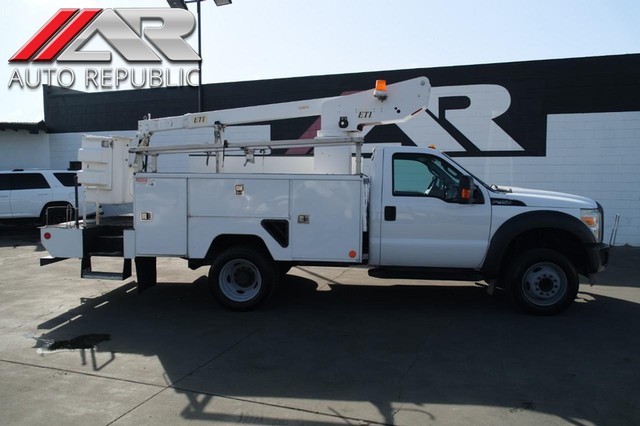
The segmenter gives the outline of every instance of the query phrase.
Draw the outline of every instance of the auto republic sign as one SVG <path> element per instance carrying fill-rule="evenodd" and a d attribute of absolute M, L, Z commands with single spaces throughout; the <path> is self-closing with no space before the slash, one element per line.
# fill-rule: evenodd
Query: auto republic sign
<path fill-rule="evenodd" d="M 72 88 L 80 85 L 85 89 L 112 89 L 126 84 L 134 88 L 179 86 L 184 85 L 197 86 L 199 56 L 185 40 L 195 29 L 195 18 L 188 10 L 169 8 L 142 8 L 88 9 L 67 8 L 59 10 L 9 59 L 9 63 L 16 66 L 11 70 L 8 84 L 8 88 L 37 88 L 44 84 Z M 86 46 L 94 39 L 103 39 L 109 47 L 105 50 L 91 50 Z M 130 67 L 109 67 L 114 58 L 118 54 Z M 166 60 L 173 68 L 163 67 Z M 183 67 L 175 64 L 192 65 Z"/>

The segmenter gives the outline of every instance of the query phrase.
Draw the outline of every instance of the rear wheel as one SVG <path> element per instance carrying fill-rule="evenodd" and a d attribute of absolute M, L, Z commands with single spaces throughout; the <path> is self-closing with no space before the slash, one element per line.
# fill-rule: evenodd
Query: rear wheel
<path fill-rule="evenodd" d="M 517 256 L 507 275 L 510 285 L 511 294 L 517 304 L 530 313 L 542 315 L 551 315 L 562 311 L 569 307 L 577 295 L 579 284 L 578 275 L 574 266 L 565 256 L 558 252 L 548 249 L 532 249 Z"/>
<path fill-rule="evenodd" d="M 249 310 L 255 308 L 266 299 L 273 289 L 275 284 L 276 270 L 274 263 L 263 252 L 250 247 L 243 246 L 228 249 L 217 257 L 210 268 L 209 277 L 209 284 L 216 299 L 225 307 L 234 310 Z"/>
<path fill-rule="evenodd" d="M 289 262 L 279 262 L 277 265 L 277 270 L 278 274 L 281 278 L 286 276 L 293 266 L 293 264 Z"/>

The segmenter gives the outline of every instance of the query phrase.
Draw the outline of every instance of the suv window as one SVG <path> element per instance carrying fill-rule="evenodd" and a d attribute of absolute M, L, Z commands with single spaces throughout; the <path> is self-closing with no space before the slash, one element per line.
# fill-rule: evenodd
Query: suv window
<path fill-rule="evenodd" d="M 74 187 L 75 185 L 75 178 L 76 174 L 74 173 L 66 173 L 60 172 L 58 173 L 54 173 L 54 175 L 61 184 L 66 187 Z"/>
<path fill-rule="evenodd" d="M 10 188 L 10 174 L 0 174 L 0 191 L 3 190 L 9 190 Z"/>
<path fill-rule="evenodd" d="M 50 186 L 47 181 L 45 177 L 40 173 L 17 173 L 11 175 L 11 190 L 37 189 L 50 188 Z"/>

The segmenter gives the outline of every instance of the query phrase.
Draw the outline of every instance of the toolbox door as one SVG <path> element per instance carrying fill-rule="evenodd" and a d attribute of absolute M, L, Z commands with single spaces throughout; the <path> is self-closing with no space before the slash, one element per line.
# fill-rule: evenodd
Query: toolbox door
<path fill-rule="evenodd" d="M 360 262 L 362 255 L 361 251 L 362 229 L 362 211 L 363 207 L 362 184 L 361 180 L 316 180 L 310 179 L 292 181 L 291 226 L 292 256 L 294 260 L 306 261 L 349 262 Z"/>
<path fill-rule="evenodd" d="M 148 256 L 187 256 L 187 179 L 180 178 L 136 177 L 134 185 L 135 245 L 137 255 Z"/>

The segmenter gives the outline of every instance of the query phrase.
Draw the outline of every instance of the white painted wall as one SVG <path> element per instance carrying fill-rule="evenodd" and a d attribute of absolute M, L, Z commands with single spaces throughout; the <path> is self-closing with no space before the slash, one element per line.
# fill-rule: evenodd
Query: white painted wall
<path fill-rule="evenodd" d="M 620 112 L 614 113 L 571 114 L 548 115 L 547 123 L 547 157 L 457 158 L 464 167 L 488 183 L 507 185 L 566 192 L 589 197 L 601 203 L 605 211 L 605 236 L 608 242 L 615 214 L 621 213 L 617 245 L 626 244 L 640 247 L 640 112 Z"/>
<path fill-rule="evenodd" d="M 32 134 L 25 130 L 13 131 L 15 130 L 5 130 L 0 132 L 0 170 L 12 170 L 18 168 L 37 168 L 46 169 L 50 167 L 49 135 L 44 133 Z M 64 168 L 68 168 L 68 164 Z"/>

